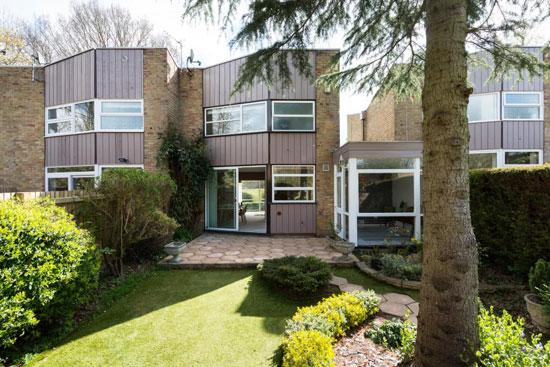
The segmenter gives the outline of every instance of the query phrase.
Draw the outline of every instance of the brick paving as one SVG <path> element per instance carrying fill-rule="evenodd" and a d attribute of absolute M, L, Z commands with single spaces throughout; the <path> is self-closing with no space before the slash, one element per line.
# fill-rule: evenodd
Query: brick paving
<path fill-rule="evenodd" d="M 342 254 L 338 253 L 329 246 L 329 242 L 326 238 L 312 237 L 293 237 L 265 236 L 224 233 L 205 233 L 191 241 L 180 256 L 181 260 L 177 262 L 171 262 L 172 256 L 168 256 L 159 262 L 160 265 L 185 268 L 235 268 L 254 267 L 264 260 L 282 257 L 290 255 L 299 256 L 314 256 L 331 264 L 345 266 L 354 266 L 353 261 L 341 261 Z"/>

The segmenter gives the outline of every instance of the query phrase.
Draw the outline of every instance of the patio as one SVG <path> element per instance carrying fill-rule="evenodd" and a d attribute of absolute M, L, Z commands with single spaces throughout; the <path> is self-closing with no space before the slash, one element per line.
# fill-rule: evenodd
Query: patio
<path fill-rule="evenodd" d="M 315 256 L 333 265 L 346 266 L 354 266 L 352 261 L 344 262 L 339 259 L 342 255 L 331 248 L 326 238 L 308 237 L 291 237 L 248 235 L 225 233 L 210 233 L 206 232 L 190 242 L 180 256 L 181 260 L 176 263 L 167 261 L 173 257 L 168 256 L 159 262 L 159 265 L 182 268 L 239 268 L 254 267 L 264 260 L 292 255 L 297 256 Z"/>

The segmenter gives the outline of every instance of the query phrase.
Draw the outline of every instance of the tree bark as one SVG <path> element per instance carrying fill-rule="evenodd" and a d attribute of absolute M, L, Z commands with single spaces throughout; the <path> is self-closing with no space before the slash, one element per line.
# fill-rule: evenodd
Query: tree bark
<path fill-rule="evenodd" d="M 470 90 L 467 85 L 467 61 L 465 43 L 467 33 L 466 0 L 426 0 L 426 43 L 425 81 L 422 96 L 424 119 L 423 133 L 424 147 L 423 187 L 424 219 L 424 253 L 419 323 L 415 361 L 415 367 L 443 367 L 464 366 L 463 357 L 473 361 L 472 345 L 478 346 L 477 304 L 478 286 L 477 264 L 478 260 L 476 240 L 471 226 L 469 200 L 469 176 L 468 161 L 469 137 L 467 107 Z"/>

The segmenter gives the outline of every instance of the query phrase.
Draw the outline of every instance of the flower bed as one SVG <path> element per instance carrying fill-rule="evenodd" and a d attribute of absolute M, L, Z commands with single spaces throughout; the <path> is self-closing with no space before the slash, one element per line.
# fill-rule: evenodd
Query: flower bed
<path fill-rule="evenodd" d="M 333 359 L 335 354 L 332 349 L 333 343 L 349 329 L 362 323 L 379 310 L 380 299 L 375 295 L 374 291 L 370 290 L 365 292 L 356 292 L 334 295 L 325 299 L 314 306 L 300 308 L 292 319 L 288 321 L 283 342 L 283 367 L 299 367 L 314 366 L 331 367 L 335 366 Z"/>

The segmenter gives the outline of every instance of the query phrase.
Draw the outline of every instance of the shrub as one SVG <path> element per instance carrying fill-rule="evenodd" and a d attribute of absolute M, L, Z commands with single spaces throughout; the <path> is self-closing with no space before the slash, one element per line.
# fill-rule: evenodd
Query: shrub
<path fill-rule="evenodd" d="M 535 266 L 530 268 L 529 275 L 529 286 L 532 293 L 538 294 L 540 289 L 545 285 L 550 285 L 550 260 L 548 263 L 542 259 L 540 259 L 536 262 Z"/>
<path fill-rule="evenodd" d="M 258 269 L 263 277 L 277 286 L 298 295 L 310 295 L 318 291 L 327 287 L 332 276 L 330 266 L 325 262 L 313 257 L 302 257 L 289 256 L 276 259 L 265 260 L 262 264 L 258 265 Z"/>
<path fill-rule="evenodd" d="M 550 341 L 544 346 L 540 341 L 541 336 L 537 335 L 527 339 L 523 333 L 524 320 L 520 317 L 515 322 L 511 316 L 504 310 L 501 317 L 497 316 L 493 313 L 493 309 L 487 310 L 481 307 L 478 319 L 479 325 L 480 347 L 476 354 L 478 361 L 474 366 L 520 366 L 524 367 L 539 366 L 550 366 Z"/>
<path fill-rule="evenodd" d="M 334 359 L 334 354 L 330 338 L 317 331 L 297 331 L 284 340 L 283 345 L 284 356 L 283 357 L 283 367 L 335 367 Z"/>
<path fill-rule="evenodd" d="M 387 254 L 380 257 L 380 261 L 382 265 L 382 273 L 386 275 L 402 279 L 419 281 L 421 279 L 422 271 L 422 264 L 415 261 L 408 257 L 404 257 L 401 255 L 393 255 Z"/>
<path fill-rule="evenodd" d="M 512 270 L 523 276 L 527 275 L 535 260 L 541 258 L 550 262 L 550 215 L 550 165 L 532 167 L 520 167 L 485 170 L 472 170 L 470 174 L 470 202 L 472 223 L 476 237 L 488 260 L 495 265 Z"/>
<path fill-rule="evenodd" d="M 186 139 L 176 124 L 171 123 L 165 131 L 158 136 L 162 141 L 158 153 L 157 159 L 159 166 L 165 167 L 176 185 L 176 190 L 170 199 L 170 207 L 169 214 L 176 219 L 179 225 L 192 234 L 198 234 L 201 229 L 199 225 L 202 215 L 205 191 L 204 186 L 212 170 L 206 155 L 205 145 L 201 136 L 193 140 Z"/>
<path fill-rule="evenodd" d="M 374 343 L 378 344 L 391 349 L 397 350 L 404 362 L 410 361 L 414 356 L 414 347 L 416 339 L 416 326 L 408 319 L 404 322 L 394 317 L 391 321 L 386 321 L 379 325 L 374 325 L 372 330 L 368 330 L 365 332 L 365 336 L 372 339 Z"/>
<path fill-rule="evenodd" d="M 71 215 L 48 199 L 38 199 L 28 201 L 10 200 L 0 202 L 0 285 L 0 349 L 11 347 L 15 342 L 32 339 L 39 336 L 41 332 L 47 331 L 50 338 L 67 327 L 72 323 L 76 307 L 87 300 L 91 290 L 97 286 L 99 266 L 99 258 L 92 236 L 85 230 L 78 228 Z"/>
<path fill-rule="evenodd" d="M 105 263 L 112 274 L 121 275 L 123 271 L 123 261 L 128 251 L 138 244 L 143 244 L 145 240 L 153 239 L 166 236 L 171 236 L 177 225 L 176 221 L 165 214 L 170 196 L 175 191 L 175 185 L 168 175 L 135 169 L 111 169 L 104 172 L 95 187 L 89 186 L 84 195 L 85 202 L 83 206 L 84 215 L 93 223 L 93 229 L 101 249 Z"/>
<path fill-rule="evenodd" d="M 550 315 L 550 284 L 546 284 L 538 288 L 538 295 L 540 298 L 544 307 L 546 314 Z"/>
<path fill-rule="evenodd" d="M 173 237 L 174 240 L 177 241 L 187 242 L 193 239 L 194 237 L 193 233 L 184 227 L 180 225 L 175 231 Z"/>

